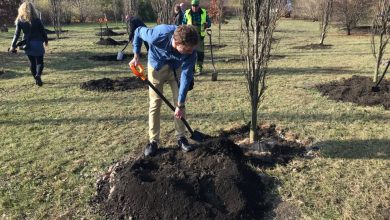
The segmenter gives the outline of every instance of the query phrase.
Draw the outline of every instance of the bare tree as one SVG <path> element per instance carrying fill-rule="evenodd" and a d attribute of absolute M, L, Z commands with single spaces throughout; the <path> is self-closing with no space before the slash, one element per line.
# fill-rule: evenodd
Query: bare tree
<path fill-rule="evenodd" d="M 273 34 L 275 29 L 277 20 L 280 18 L 282 11 L 281 2 L 276 0 L 242 0 L 241 21 L 241 28 L 242 36 L 240 41 L 241 43 L 241 52 L 245 59 L 245 75 L 247 80 L 251 106 L 252 113 L 251 114 L 250 139 L 252 143 L 258 140 L 259 138 L 257 127 L 257 115 L 260 102 L 266 88 L 266 76 L 268 72 L 268 63 L 270 55 Z"/>
<path fill-rule="evenodd" d="M 157 23 L 160 24 L 168 24 L 171 22 L 170 18 L 172 17 L 173 5 L 173 0 L 151 0 L 152 6 L 154 11 L 157 15 Z"/>
<path fill-rule="evenodd" d="M 376 8 L 376 17 L 374 18 L 372 32 L 371 44 L 372 52 L 375 58 L 376 62 L 374 74 L 373 81 L 377 86 L 383 78 L 389 66 L 390 62 L 388 61 L 385 69 L 382 74 L 380 81 L 378 78 L 380 71 L 380 66 L 384 57 L 385 51 L 390 39 L 390 32 L 389 28 L 390 16 L 390 0 L 378 0 Z"/>
<path fill-rule="evenodd" d="M 73 7 L 77 8 L 78 12 L 78 20 L 82 23 L 84 23 L 85 22 L 87 17 L 86 13 L 87 9 L 86 11 L 87 4 L 84 3 L 87 1 L 83 0 L 71 0 L 72 4 Z"/>
<path fill-rule="evenodd" d="M 57 36 L 57 38 L 60 38 L 61 30 L 61 6 L 62 0 L 50 0 L 51 9 L 53 26 Z"/>
<path fill-rule="evenodd" d="M 295 0 L 294 3 L 294 9 L 295 13 L 294 14 L 298 15 L 303 18 L 312 20 L 313 21 L 318 21 L 319 15 L 319 0 Z"/>
<path fill-rule="evenodd" d="M 340 24 L 345 27 L 347 32 L 347 36 L 351 34 L 351 30 L 357 25 L 359 21 L 367 17 L 367 15 L 371 7 L 372 3 L 371 1 L 363 0 L 335 0 L 334 4 L 335 12 L 335 17 Z"/>
<path fill-rule="evenodd" d="M 321 0 L 320 7 L 320 32 L 321 30 L 320 39 L 320 43 L 318 44 L 323 45 L 324 43 L 324 41 L 329 28 L 330 20 L 332 14 L 333 8 L 333 0 Z"/>

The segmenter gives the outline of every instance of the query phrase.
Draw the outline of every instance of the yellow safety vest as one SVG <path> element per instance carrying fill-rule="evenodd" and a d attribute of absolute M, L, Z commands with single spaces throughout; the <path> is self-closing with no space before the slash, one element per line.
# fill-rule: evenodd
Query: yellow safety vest
<path fill-rule="evenodd" d="M 204 24 L 208 23 L 207 22 L 206 20 L 207 16 L 207 12 L 206 9 L 201 8 L 201 16 L 200 33 L 201 37 L 205 37 L 206 34 Z M 186 10 L 185 15 L 186 16 L 187 24 L 192 25 L 193 25 L 191 13 L 191 9 L 187 9 L 189 10 Z"/>

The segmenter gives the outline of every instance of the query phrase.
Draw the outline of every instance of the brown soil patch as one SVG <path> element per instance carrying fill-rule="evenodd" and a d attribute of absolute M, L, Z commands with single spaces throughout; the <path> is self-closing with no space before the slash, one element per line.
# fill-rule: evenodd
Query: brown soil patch
<path fill-rule="evenodd" d="M 121 91 L 137 89 L 145 89 L 148 87 L 141 80 L 135 77 L 127 77 L 123 78 L 119 78 L 115 80 L 109 79 L 110 78 L 105 78 L 97 80 L 92 80 L 87 82 L 81 83 L 80 88 L 85 90 L 92 91 L 104 92 L 113 91 Z"/>
<path fill-rule="evenodd" d="M 58 38 L 48 38 L 48 41 L 51 41 L 63 39 L 69 39 L 69 37 L 60 36 L 62 37 Z"/>
<path fill-rule="evenodd" d="M 231 63 L 242 62 L 244 61 L 243 58 L 237 57 L 218 57 L 214 58 L 214 61 L 217 62 L 222 62 Z M 284 55 L 271 55 L 270 58 L 272 60 L 278 60 L 286 58 L 286 56 Z M 211 61 L 211 56 L 209 60 Z"/>
<path fill-rule="evenodd" d="M 295 49 L 310 50 L 321 49 L 329 49 L 333 46 L 332 45 L 328 45 L 312 44 L 308 44 L 310 45 L 300 46 L 296 46 L 291 49 Z"/>
<path fill-rule="evenodd" d="M 98 32 L 94 34 L 97 36 L 114 36 L 123 35 L 127 33 L 119 33 L 115 32 L 110 29 L 104 29 L 102 32 Z"/>
<path fill-rule="evenodd" d="M 223 44 L 219 45 L 220 44 L 212 44 L 212 48 L 214 49 L 218 49 L 226 47 L 228 45 Z M 210 49 L 210 44 L 206 45 L 205 44 L 205 48 Z"/>
<path fill-rule="evenodd" d="M 227 139 L 218 139 L 206 143 L 198 147 L 194 152 L 184 153 L 176 149 L 160 151 L 157 156 L 139 159 L 135 161 L 116 165 L 110 169 L 108 173 L 97 182 L 97 195 L 95 199 L 106 216 L 111 219 L 127 219 L 131 217 L 135 219 L 256 219 L 261 218 L 265 210 L 264 204 L 264 187 L 259 176 L 248 168 L 243 162 L 243 154 L 239 147 Z"/>
<path fill-rule="evenodd" d="M 128 42 L 126 41 L 117 41 L 111 38 L 105 38 L 107 39 L 102 38 L 97 42 L 96 43 L 96 44 L 101 45 L 124 45 Z"/>
<path fill-rule="evenodd" d="M 48 34 L 54 34 L 57 32 L 47 29 L 45 29 L 45 32 Z M 68 30 L 62 30 L 59 32 L 63 33 L 68 32 Z"/>
<path fill-rule="evenodd" d="M 160 149 L 155 157 L 141 157 L 124 162 L 120 162 L 110 167 L 108 171 L 96 182 L 97 192 L 91 203 L 108 219 L 256 219 L 261 219 L 275 206 L 274 201 L 270 201 L 267 197 L 273 186 L 272 178 L 265 175 L 259 175 L 247 166 L 248 162 L 263 163 L 260 159 L 266 157 L 270 160 L 278 158 L 277 154 L 283 154 L 283 163 L 287 162 L 287 154 L 292 158 L 304 154 L 305 148 L 300 144 L 292 146 L 287 145 L 290 141 L 282 140 L 282 136 L 297 140 L 296 135 L 282 130 L 277 131 L 276 126 L 270 125 L 261 125 L 261 131 L 267 143 L 276 138 L 275 142 L 269 148 L 269 156 L 265 156 L 265 152 L 253 153 L 258 151 L 249 147 L 241 147 L 226 137 L 241 141 L 249 130 L 248 126 L 227 131 L 221 133 L 221 137 L 213 139 L 198 145 L 195 151 L 188 153 L 184 153 L 176 148 Z M 265 161 L 264 165 L 268 166 L 270 161 Z M 274 164 L 281 160 L 277 159 Z"/>
<path fill-rule="evenodd" d="M 326 96 L 330 99 L 338 101 L 350 102 L 355 103 L 359 105 L 367 106 L 382 105 L 386 109 L 390 109 L 390 81 L 385 79 L 379 84 L 380 90 L 379 92 L 373 92 L 372 89 L 373 85 L 372 78 L 360 76 L 352 76 L 352 78 L 344 79 L 338 81 L 334 81 L 324 84 L 317 85 L 316 88 L 320 91 L 322 95 Z"/>
<path fill-rule="evenodd" d="M 121 60 L 117 60 L 117 55 L 95 55 L 91 57 L 89 57 L 90 60 L 97 61 L 115 61 L 122 62 L 124 61 L 129 62 L 129 60 L 133 58 L 134 54 L 132 53 L 128 54 L 124 54 L 123 59 Z M 140 56 L 141 57 L 143 57 L 145 55 L 141 53 Z"/>

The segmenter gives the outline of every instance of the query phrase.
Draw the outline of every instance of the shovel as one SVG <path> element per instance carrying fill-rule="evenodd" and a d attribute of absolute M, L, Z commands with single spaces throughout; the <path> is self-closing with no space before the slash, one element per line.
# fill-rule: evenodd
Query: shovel
<path fill-rule="evenodd" d="M 118 52 L 117 56 L 117 60 L 119 61 L 123 60 L 124 54 L 123 52 L 127 47 L 130 42 L 131 41 L 128 41 L 125 46 L 122 50 Z"/>
<path fill-rule="evenodd" d="M 212 30 L 210 29 L 206 29 L 206 33 L 207 33 L 209 37 L 210 47 L 211 55 L 213 70 L 212 77 L 212 81 L 217 81 L 218 74 L 215 67 L 214 62 L 213 50 L 212 47 L 213 49 L 212 40 Z"/>
<path fill-rule="evenodd" d="M 175 111 L 175 108 L 165 97 L 147 78 L 144 73 L 143 65 L 139 64 L 137 66 L 131 65 L 130 64 L 130 68 L 134 75 L 135 75 L 139 78 L 144 82 L 157 93 L 162 100 L 166 103 L 173 112 Z M 181 120 L 190 133 L 191 135 L 191 139 L 198 142 L 202 142 L 212 137 L 208 135 L 192 129 L 184 117 L 182 117 Z"/>

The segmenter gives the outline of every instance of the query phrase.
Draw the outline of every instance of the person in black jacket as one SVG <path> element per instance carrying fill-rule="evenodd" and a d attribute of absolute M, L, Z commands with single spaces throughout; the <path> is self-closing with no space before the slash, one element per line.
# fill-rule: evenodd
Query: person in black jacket
<path fill-rule="evenodd" d="M 182 24 L 182 22 L 184 14 L 182 11 L 181 6 L 178 4 L 177 3 L 174 7 L 174 14 L 173 23 L 178 26 Z"/>
<path fill-rule="evenodd" d="M 42 83 L 41 76 L 43 71 L 44 65 L 43 59 L 45 51 L 43 44 L 44 42 L 46 47 L 48 44 L 48 38 L 43 25 L 39 18 L 35 8 L 32 4 L 33 3 L 25 2 L 20 5 L 18 11 L 18 15 L 15 21 L 16 27 L 15 33 L 12 41 L 11 48 L 11 52 L 16 52 L 17 42 L 20 36 L 21 31 L 23 31 L 23 39 L 26 43 L 24 50 L 29 59 L 30 63 L 30 69 L 33 76 L 35 80 L 36 85 L 42 86 L 43 82 Z"/>

